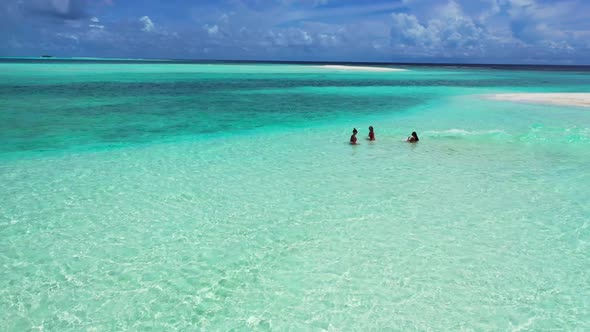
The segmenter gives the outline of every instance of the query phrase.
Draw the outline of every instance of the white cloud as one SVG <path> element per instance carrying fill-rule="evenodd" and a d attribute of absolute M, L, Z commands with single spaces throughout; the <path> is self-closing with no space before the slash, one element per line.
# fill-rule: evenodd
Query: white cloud
<path fill-rule="evenodd" d="M 313 42 L 313 38 L 310 36 L 308 32 L 304 31 L 301 32 L 302 38 L 305 44 L 309 44 Z"/>
<path fill-rule="evenodd" d="M 542 62 L 551 59 L 567 61 L 590 51 L 586 41 L 590 34 L 582 32 L 587 25 L 587 11 L 590 7 L 579 1 L 550 2 L 539 0 L 446 0 L 443 5 L 432 6 L 432 1 L 420 0 L 407 1 L 408 6 L 403 13 L 393 13 L 390 35 L 391 48 L 388 50 L 396 55 L 406 56 L 435 57 L 494 60 L 521 62 L 525 61 Z"/>
<path fill-rule="evenodd" d="M 92 29 L 104 30 L 105 26 L 101 24 L 100 23 L 99 25 L 100 21 L 97 17 L 94 17 L 90 18 L 90 20 L 91 23 L 87 26 Z"/>
<path fill-rule="evenodd" d="M 341 40 L 337 35 L 329 33 L 322 33 L 312 32 L 298 28 L 289 28 L 285 29 L 278 29 L 267 32 L 265 40 L 261 42 L 263 46 L 277 47 L 282 48 L 304 48 L 310 46 L 332 47 L 339 45 Z"/>
<path fill-rule="evenodd" d="M 317 35 L 317 41 L 318 39 L 320 45 L 325 46 L 335 46 L 339 44 L 339 40 L 337 36 L 329 34 L 321 33 Z"/>
<path fill-rule="evenodd" d="M 398 14 L 392 14 L 393 24 L 391 34 L 394 42 L 398 42 L 405 45 L 415 45 L 430 46 L 436 42 L 436 32 L 420 23 L 416 16 L 405 14 L 407 13 L 400 13 Z"/>
<path fill-rule="evenodd" d="M 216 25 L 210 26 L 206 24 L 203 27 L 207 32 L 209 35 L 210 36 L 215 36 L 219 34 L 219 27 Z"/>
<path fill-rule="evenodd" d="M 479 20 L 482 22 L 486 22 L 489 18 L 497 15 L 501 12 L 501 8 L 498 2 L 498 0 L 485 0 L 487 1 L 483 1 L 490 7 L 485 8 L 481 13 L 479 16 Z"/>
<path fill-rule="evenodd" d="M 69 39 L 75 41 L 77 44 L 79 41 L 79 39 L 77 35 L 69 33 L 58 33 L 57 36 L 65 39 Z"/>
<path fill-rule="evenodd" d="M 176 22 L 170 26 L 146 16 L 132 18 L 121 16 L 97 17 L 115 8 L 103 7 L 106 0 L 4 0 L 9 6 L 0 6 L 0 40 L 7 40 L 4 44 L 0 43 L 0 50 L 17 48 L 15 41 L 32 50 L 38 49 L 39 41 L 52 42 L 56 45 L 74 48 L 85 54 L 95 53 L 114 56 L 121 54 L 181 57 L 199 56 L 207 51 L 210 58 L 231 56 L 253 58 L 350 60 L 412 60 L 421 61 L 425 58 L 464 61 L 477 61 L 520 62 L 532 60 L 539 62 L 568 61 L 587 63 L 590 58 L 590 24 L 588 18 L 590 0 L 408 0 L 365 2 L 355 1 L 340 2 L 316 0 L 279 0 L 267 1 L 257 0 L 229 0 L 222 5 L 197 2 L 190 8 L 177 9 L 190 11 L 192 20 Z M 24 15 L 28 12 L 43 13 L 59 20 L 38 22 L 38 15 Z M 102 5 L 94 7 L 94 1 Z"/>
<path fill-rule="evenodd" d="M 68 12 L 70 8 L 70 0 L 51 0 L 51 3 L 54 9 L 59 13 L 64 14 L 68 13 Z"/>
<path fill-rule="evenodd" d="M 147 32 L 151 32 L 155 30 L 155 25 L 152 21 L 148 16 L 144 16 L 139 19 L 139 20 L 143 25 L 142 31 Z"/>
<path fill-rule="evenodd" d="M 541 44 L 549 49 L 558 51 L 562 52 L 562 51 L 570 53 L 571 52 L 575 51 L 575 50 L 570 44 L 565 41 L 552 41 L 546 40 L 541 42 Z"/>
<path fill-rule="evenodd" d="M 460 6 L 456 1 L 452 0 L 451 0 L 447 2 L 447 3 L 437 7 L 436 9 L 439 15 L 439 16 L 451 18 L 454 17 L 462 16 L 463 14 L 462 10 Z"/>
<path fill-rule="evenodd" d="M 464 15 L 460 6 L 454 1 L 450 1 L 444 6 L 437 8 L 439 16 L 426 22 L 421 22 L 416 16 L 403 13 L 396 13 L 392 14 L 393 25 L 391 29 L 391 39 L 392 47 L 414 54 L 452 56 L 466 56 L 483 54 L 488 38 L 484 29 L 476 24 L 472 18 Z"/>

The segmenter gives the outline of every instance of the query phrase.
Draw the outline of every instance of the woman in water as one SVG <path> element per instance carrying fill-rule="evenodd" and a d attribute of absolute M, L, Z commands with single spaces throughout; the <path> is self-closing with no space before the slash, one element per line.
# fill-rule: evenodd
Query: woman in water
<path fill-rule="evenodd" d="M 353 130 L 353 133 L 351 137 L 350 138 L 350 143 L 351 145 L 355 145 L 357 144 L 357 140 L 356 135 L 358 132 L 355 127 Z"/>
<path fill-rule="evenodd" d="M 412 132 L 411 136 L 407 138 L 407 140 L 405 141 L 412 143 L 418 142 L 419 140 L 418 136 L 416 132 Z"/>
<path fill-rule="evenodd" d="M 368 139 L 369 141 L 373 141 L 375 140 L 375 136 L 373 128 L 373 126 L 370 126 L 369 129 L 369 135 Z"/>

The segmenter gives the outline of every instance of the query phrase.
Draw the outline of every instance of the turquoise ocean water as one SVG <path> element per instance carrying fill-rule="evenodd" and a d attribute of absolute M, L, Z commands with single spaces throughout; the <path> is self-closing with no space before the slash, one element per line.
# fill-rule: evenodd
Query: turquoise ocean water
<path fill-rule="evenodd" d="M 384 330 L 479 331 L 590 331 L 590 109 L 493 101 L 480 98 L 484 94 L 507 92 L 590 92 L 590 72 L 446 67 L 407 67 L 405 72 L 346 72 L 305 65 L 62 62 L 0 62 L 0 331 L 192 331 Z M 346 143 L 354 126 L 363 138 L 373 125 L 378 140 L 351 147 Z M 421 136 L 418 145 L 401 142 L 414 130 Z"/>

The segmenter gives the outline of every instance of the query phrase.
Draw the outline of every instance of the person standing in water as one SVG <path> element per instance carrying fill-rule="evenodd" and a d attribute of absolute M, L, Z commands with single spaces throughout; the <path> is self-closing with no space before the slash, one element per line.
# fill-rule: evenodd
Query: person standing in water
<path fill-rule="evenodd" d="M 408 137 L 406 141 L 412 143 L 418 142 L 419 140 L 418 136 L 416 132 L 412 132 L 411 136 Z"/>
<path fill-rule="evenodd" d="M 370 126 L 369 129 L 369 134 L 368 139 L 369 141 L 373 141 L 375 140 L 375 136 L 373 126 Z"/>
<path fill-rule="evenodd" d="M 351 137 L 350 138 L 350 143 L 351 145 L 355 145 L 357 144 L 357 140 L 356 135 L 358 132 L 355 127 L 353 130 L 353 133 Z"/>

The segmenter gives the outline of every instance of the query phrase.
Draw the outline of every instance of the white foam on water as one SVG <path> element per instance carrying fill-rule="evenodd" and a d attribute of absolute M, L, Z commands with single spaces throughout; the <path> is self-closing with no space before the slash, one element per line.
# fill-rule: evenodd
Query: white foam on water
<path fill-rule="evenodd" d="M 500 135 L 504 135 L 507 133 L 503 130 L 498 129 L 490 130 L 475 130 L 453 129 L 447 129 L 449 130 L 427 131 L 424 132 L 424 136 L 441 137 L 449 137 L 472 136 L 479 136 Z"/>

